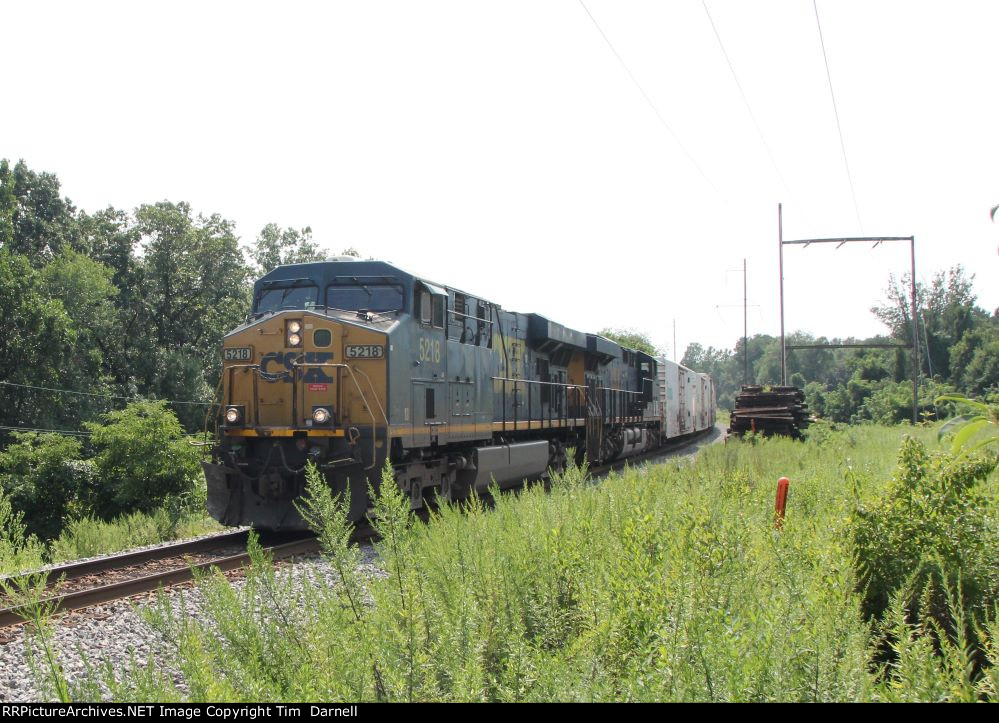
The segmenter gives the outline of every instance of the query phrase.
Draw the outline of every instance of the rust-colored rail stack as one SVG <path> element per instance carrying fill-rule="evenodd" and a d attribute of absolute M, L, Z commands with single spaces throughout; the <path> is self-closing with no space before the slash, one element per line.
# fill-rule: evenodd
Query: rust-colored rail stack
<path fill-rule="evenodd" d="M 766 435 L 777 434 L 798 438 L 809 423 L 809 413 L 805 402 L 803 390 L 797 387 L 785 386 L 764 387 L 760 386 L 743 386 L 735 401 L 735 408 L 732 412 L 729 430 L 730 434 L 742 435 L 750 431 Z"/>

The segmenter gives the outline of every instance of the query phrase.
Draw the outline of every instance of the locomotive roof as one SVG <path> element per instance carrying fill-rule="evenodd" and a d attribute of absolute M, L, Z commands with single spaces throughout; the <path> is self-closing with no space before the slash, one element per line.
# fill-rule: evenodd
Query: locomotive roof
<path fill-rule="evenodd" d="M 321 287 L 329 285 L 338 277 L 385 277 L 395 279 L 407 287 L 412 284 L 414 276 L 386 262 L 373 260 L 361 261 L 322 261 L 283 265 L 271 270 L 254 283 L 255 294 L 263 287 L 285 282 L 300 280 L 308 280 Z"/>
<path fill-rule="evenodd" d="M 478 295 L 468 293 L 454 287 L 413 275 L 387 262 L 375 260 L 346 260 L 342 258 L 329 260 L 282 265 L 269 272 L 256 281 L 254 285 L 254 296 L 258 294 L 262 287 L 288 282 L 307 280 L 322 288 L 333 283 L 335 279 L 348 279 L 352 277 L 378 277 L 391 278 L 402 284 L 409 294 L 416 281 L 425 284 L 432 289 L 448 289 L 471 297 L 489 301 Z M 498 303 L 492 305 L 502 308 Z"/>
<path fill-rule="evenodd" d="M 405 289 L 407 294 L 411 294 L 416 281 L 432 287 L 440 287 L 463 293 L 460 289 L 418 277 L 387 262 L 374 260 L 351 260 L 340 258 L 279 266 L 257 280 L 254 285 L 254 298 L 266 287 L 286 283 L 308 281 L 323 289 L 339 279 L 381 277 L 398 281 Z M 596 334 L 581 332 L 560 325 L 539 314 L 526 314 L 537 319 L 534 323 L 546 326 L 545 330 L 569 345 L 587 349 L 593 353 L 612 358 L 620 357 L 619 349 L 635 350 Z M 497 309 L 503 306 L 490 301 Z M 474 294 L 466 294 L 474 298 L 483 298 Z M 656 358 L 642 353 L 642 357 Z"/>

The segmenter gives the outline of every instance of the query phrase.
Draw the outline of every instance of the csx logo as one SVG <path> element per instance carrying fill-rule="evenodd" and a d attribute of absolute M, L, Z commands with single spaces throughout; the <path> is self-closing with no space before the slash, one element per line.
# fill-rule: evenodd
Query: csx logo
<path fill-rule="evenodd" d="M 299 366 L 305 367 L 302 380 L 307 383 L 320 383 L 333 381 L 323 368 L 310 368 L 306 365 L 331 362 L 335 355 L 331 352 L 306 352 L 303 356 L 302 352 L 290 352 L 271 352 L 263 356 L 260 364 L 261 378 L 268 382 L 291 382 L 294 364 L 299 357 L 305 357 L 299 362 Z"/>

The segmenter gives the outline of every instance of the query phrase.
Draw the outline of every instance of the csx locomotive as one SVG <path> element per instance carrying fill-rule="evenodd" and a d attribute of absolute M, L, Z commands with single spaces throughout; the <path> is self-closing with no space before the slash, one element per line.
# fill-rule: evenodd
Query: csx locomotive
<path fill-rule="evenodd" d="M 503 488 L 563 468 L 569 448 L 596 464 L 651 450 L 670 439 L 706 429 L 714 425 L 715 395 L 710 377 L 601 337 L 567 328 L 541 315 L 507 311 L 485 299 L 417 277 L 387 263 L 347 258 L 278 267 L 255 282 L 252 308 L 245 323 L 224 336 L 221 417 L 211 463 L 205 462 L 209 512 L 224 525 L 250 524 L 263 529 L 295 529 L 305 527 L 292 501 L 303 491 L 305 465 L 312 460 L 336 492 L 349 491 L 351 518 L 366 514 L 369 484 L 377 487 L 387 458 L 399 485 L 417 509 L 430 496 L 454 502 L 495 482 Z"/>

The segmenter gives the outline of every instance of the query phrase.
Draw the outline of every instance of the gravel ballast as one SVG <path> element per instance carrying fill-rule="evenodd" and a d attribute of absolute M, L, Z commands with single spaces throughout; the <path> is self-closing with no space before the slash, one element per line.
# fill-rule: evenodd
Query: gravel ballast
<path fill-rule="evenodd" d="M 151 657 L 167 664 L 169 655 L 161 636 L 142 619 L 140 609 L 155 603 L 155 593 L 92 607 L 58 616 L 52 623 L 54 647 L 67 679 L 72 683 L 80 682 L 87 677 L 86 662 L 100 671 L 108 660 L 117 672 L 125 669 L 133 658 L 143 662 Z M 29 662 L 28 644 L 34 645 L 36 666 L 41 667 L 45 665 L 36 641 L 26 625 L 0 630 L 0 702 L 43 702 L 51 699 L 51 693 L 44 693 Z M 281 562 L 281 570 L 296 579 L 321 579 L 332 585 L 338 580 L 336 573 L 321 557 L 312 556 L 293 563 Z M 197 588 L 189 583 L 164 591 L 175 611 L 198 617 L 202 602 L 201 593 Z M 366 575 L 385 575 L 376 564 L 377 555 L 372 546 L 363 544 L 360 572 Z M 176 679 L 180 691 L 186 690 L 178 673 Z M 242 579 L 231 580 L 234 586 L 242 586 Z"/>

